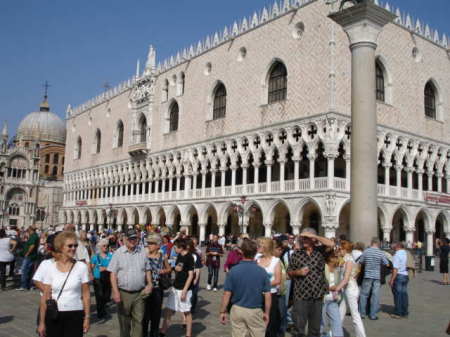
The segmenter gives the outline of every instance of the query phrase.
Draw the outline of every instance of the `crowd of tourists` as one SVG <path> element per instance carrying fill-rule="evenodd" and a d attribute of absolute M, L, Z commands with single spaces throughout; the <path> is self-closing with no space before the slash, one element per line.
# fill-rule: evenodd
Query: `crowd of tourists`
<path fill-rule="evenodd" d="M 67 225 L 59 231 L 38 232 L 33 226 L 24 231 L 0 229 L 0 285 L 4 290 L 7 277 L 13 277 L 20 261 L 20 291 L 37 288 L 41 292 L 40 302 L 37 306 L 37 330 L 40 336 L 53 337 L 80 337 L 89 330 L 91 321 L 91 284 L 95 298 L 95 321 L 101 323 L 109 319 L 115 305 L 119 324 L 121 337 L 162 337 L 170 335 L 171 320 L 176 313 L 182 318 L 185 336 L 193 336 L 192 323 L 197 311 L 201 273 L 205 265 L 207 272 L 206 291 L 216 292 L 221 289 L 219 273 L 226 273 L 219 315 L 221 324 L 231 324 L 231 336 L 282 337 L 288 332 L 293 336 L 344 336 L 343 323 L 345 317 L 350 314 L 355 336 L 366 337 L 364 319 L 377 320 L 380 309 L 380 287 L 386 283 L 392 288 L 394 307 L 393 319 L 406 319 L 409 313 L 408 284 L 415 269 L 414 258 L 402 242 L 392 243 L 390 252 L 380 249 L 381 242 L 375 237 L 367 248 L 360 242 L 351 243 L 343 236 L 336 240 L 319 236 L 313 228 L 306 228 L 297 236 L 286 234 L 250 239 L 245 233 L 238 237 L 220 237 L 212 234 L 200 246 L 197 238 L 188 236 L 183 230 L 173 235 L 157 229 L 144 231 L 138 226 L 123 233 L 75 231 L 75 225 Z M 449 240 L 441 239 L 438 244 L 443 283 L 448 285 L 448 266 Z"/>

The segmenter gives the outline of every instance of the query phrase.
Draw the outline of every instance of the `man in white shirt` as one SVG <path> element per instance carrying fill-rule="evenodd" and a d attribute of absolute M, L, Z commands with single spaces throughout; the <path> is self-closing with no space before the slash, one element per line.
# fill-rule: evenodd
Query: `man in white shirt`
<path fill-rule="evenodd" d="M 407 253 L 404 245 L 401 241 L 393 244 L 393 249 L 395 250 L 395 254 L 393 258 L 393 269 L 392 276 L 389 283 L 392 289 L 394 300 L 394 307 L 395 305 L 394 313 L 390 316 L 395 319 L 403 318 L 407 318 L 408 314 L 408 297 L 407 288 L 409 280 L 407 266 Z"/>

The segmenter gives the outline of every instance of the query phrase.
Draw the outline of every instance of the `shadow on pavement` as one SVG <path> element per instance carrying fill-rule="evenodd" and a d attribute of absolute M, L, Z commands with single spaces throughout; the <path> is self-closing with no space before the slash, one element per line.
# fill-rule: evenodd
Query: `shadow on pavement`
<path fill-rule="evenodd" d="M 0 317 L 0 324 L 2 324 L 10 322 L 14 319 L 14 316 L 2 316 L 4 317 Z"/>

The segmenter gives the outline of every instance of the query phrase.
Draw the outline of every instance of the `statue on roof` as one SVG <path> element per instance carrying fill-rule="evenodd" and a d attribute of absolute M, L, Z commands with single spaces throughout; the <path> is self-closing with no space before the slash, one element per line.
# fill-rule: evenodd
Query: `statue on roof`
<path fill-rule="evenodd" d="M 355 5 L 362 3 L 368 2 L 372 2 L 373 4 L 374 0 L 341 0 L 340 9 L 338 10 L 343 10 L 344 6 L 347 2 L 350 2 L 354 4 Z"/>

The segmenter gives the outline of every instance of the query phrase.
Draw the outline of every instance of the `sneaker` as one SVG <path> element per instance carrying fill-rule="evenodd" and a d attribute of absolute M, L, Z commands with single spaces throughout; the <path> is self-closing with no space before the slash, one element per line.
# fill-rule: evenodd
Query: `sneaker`
<path fill-rule="evenodd" d="M 216 292 L 219 290 L 216 288 L 214 288 L 213 291 Z"/>
<path fill-rule="evenodd" d="M 394 319 L 399 319 L 402 317 L 400 316 L 395 314 L 391 314 L 390 317 Z"/>
<path fill-rule="evenodd" d="M 19 288 L 15 289 L 18 291 L 26 291 L 27 289 L 21 287 Z"/>
<path fill-rule="evenodd" d="M 212 289 L 211 285 L 208 284 L 207 286 L 207 290 L 211 290 Z"/>

